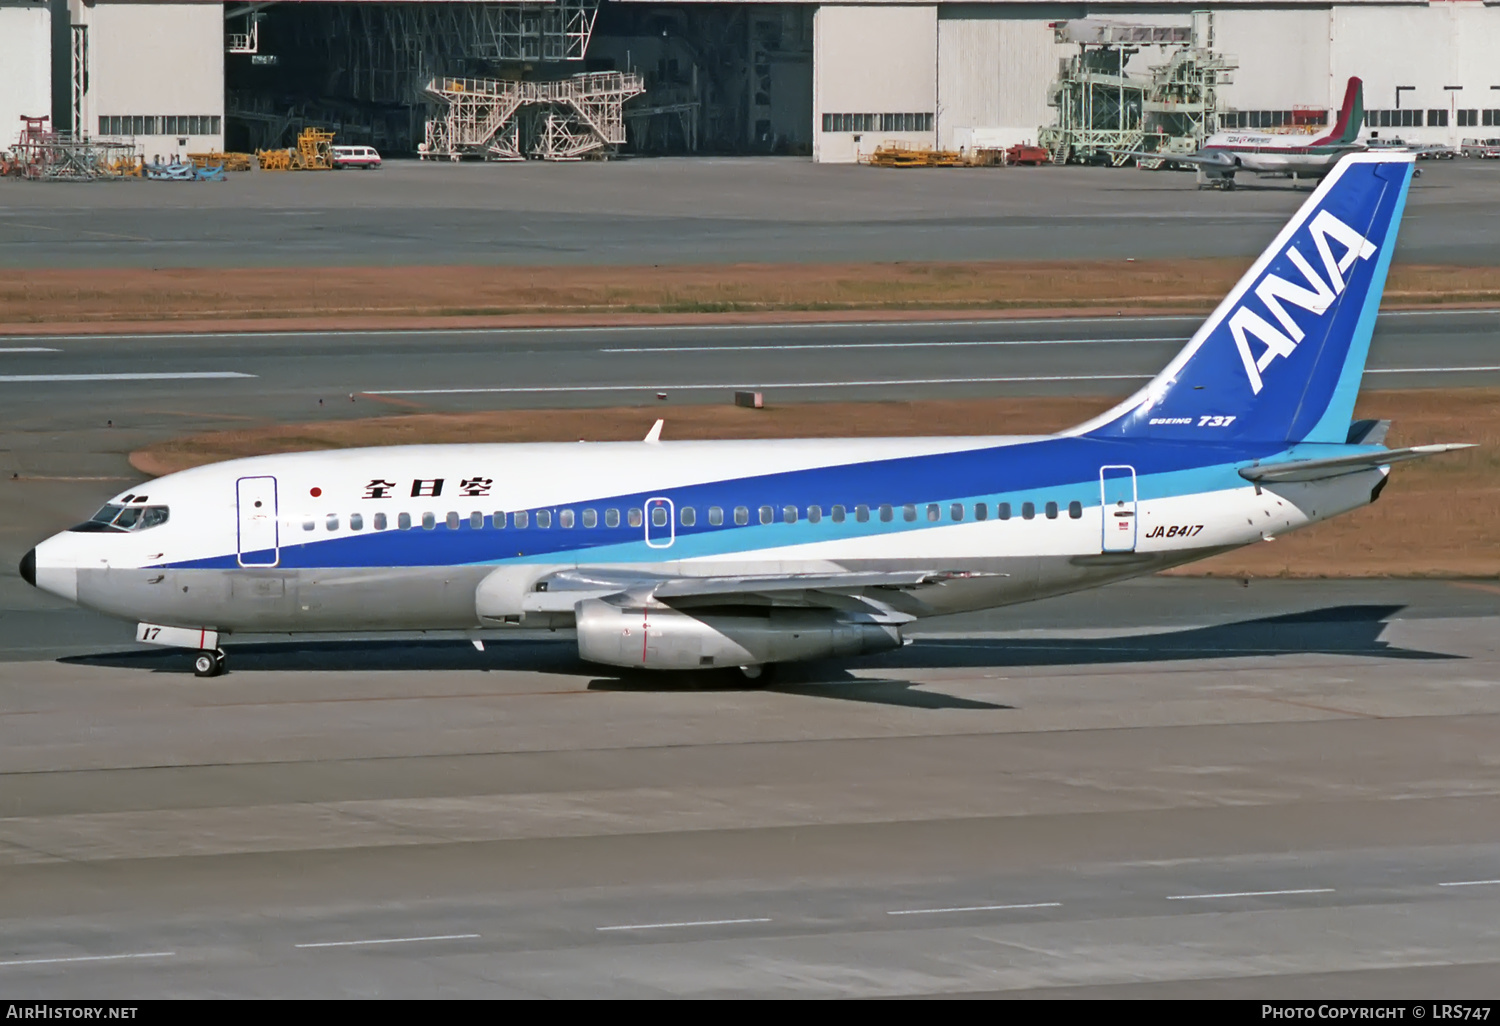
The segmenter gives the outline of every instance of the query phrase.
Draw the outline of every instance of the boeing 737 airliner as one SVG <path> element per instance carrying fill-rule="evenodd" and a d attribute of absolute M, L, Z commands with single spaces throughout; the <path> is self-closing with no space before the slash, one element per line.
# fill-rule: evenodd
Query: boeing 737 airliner
<path fill-rule="evenodd" d="M 232 633 L 449 629 L 474 632 L 511 625 L 575 628 L 583 660 L 647 670 L 737 666 L 752 678 L 774 663 L 872 652 L 899 646 L 905 626 L 918 618 L 1001 606 L 1142 575 L 1277 536 L 1366 505 L 1381 495 L 1392 463 L 1461 446 L 1382 447 L 1386 423 L 1351 418 L 1412 174 L 1412 155 L 1367 153 L 1345 156 L 1165 370 L 1138 393 L 1087 423 L 1052 436 L 673 442 L 606 443 L 412 446 L 250 457 L 168 475 L 114 497 L 92 519 L 39 544 L 21 563 L 26 581 L 84 606 L 139 623 L 137 640 L 195 649 L 198 675 L 222 672 L 221 637 Z"/>

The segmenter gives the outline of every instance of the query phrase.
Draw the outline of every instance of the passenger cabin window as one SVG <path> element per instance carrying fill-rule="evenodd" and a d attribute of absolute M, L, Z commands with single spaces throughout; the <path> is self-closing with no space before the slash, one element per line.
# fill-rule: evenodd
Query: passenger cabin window
<path fill-rule="evenodd" d="M 571 509 L 559 510 L 559 526 L 564 529 L 572 529 L 575 525 L 575 512 Z"/>
<path fill-rule="evenodd" d="M 620 517 L 618 509 L 611 508 L 606 510 L 605 515 L 605 525 L 609 528 L 615 528 L 619 526 L 620 522 Z"/>
<path fill-rule="evenodd" d="M 892 522 L 894 514 L 893 507 L 888 504 L 883 504 L 879 506 L 879 518 L 881 522 Z"/>
<path fill-rule="evenodd" d="M 708 511 L 708 521 L 711 526 L 721 526 L 723 523 L 723 508 L 716 506 L 711 506 Z"/>
<path fill-rule="evenodd" d="M 552 512 L 549 510 L 538 510 L 536 513 L 536 526 L 540 529 L 549 529 L 552 525 Z"/>
<path fill-rule="evenodd" d="M 834 523 L 844 523 L 846 515 L 846 508 L 842 505 L 834 505 L 831 509 L 831 518 Z"/>
<path fill-rule="evenodd" d="M 796 506 L 789 505 L 784 507 L 782 513 L 784 522 L 788 524 L 793 524 L 797 522 L 799 518 L 799 512 Z"/>
<path fill-rule="evenodd" d="M 349 515 L 349 528 L 354 531 L 358 531 L 362 530 L 364 525 L 362 515 L 358 513 L 354 513 Z"/>
<path fill-rule="evenodd" d="M 593 508 L 589 508 L 582 511 L 582 527 L 589 529 L 597 528 L 598 520 L 597 512 Z"/>
<path fill-rule="evenodd" d="M 868 522 L 870 513 L 869 507 L 865 505 L 858 505 L 855 509 L 856 520 L 861 523 Z"/>
<path fill-rule="evenodd" d="M 955 522 L 960 522 L 964 520 L 965 511 L 963 503 L 952 503 L 950 506 L 950 519 Z"/>
<path fill-rule="evenodd" d="M 398 514 L 397 525 L 399 530 L 409 530 L 412 526 L 411 514 L 405 512 Z"/>
<path fill-rule="evenodd" d="M 749 515 L 747 507 L 741 506 L 736 506 L 734 512 L 734 524 L 742 526 L 748 524 L 749 520 Z"/>
<path fill-rule="evenodd" d="M 976 521 L 985 521 L 988 517 L 988 504 L 983 502 L 979 502 L 975 504 L 974 512 Z M 1008 510 L 1008 508 L 1003 502 L 1000 506 L 1001 511 Z M 1002 514 L 1001 519 L 1005 519 Z"/>
<path fill-rule="evenodd" d="M 458 530 L 460 526 L 460 515 L 455 511 L 450 511 L 445 518 L 446 527 L 450 530 Z"/>
<path fill-rule="evenodd" d="M 329 531 L 338 531 L 340 518 L 337 514 L 330 514 L 326 516 L 326 529 Z"/>
<path fill-rule="evenodd" d="M 387 529 L 387 515 L 382 512 L 373 515 L 373 529 L 377 531 L 383 531 Z"/>
<path fill-rule="evenodd" d="M 809 522 L 814 523 L 820 522 L 822 515 L 822 511 L 820 506 L 814 505 L 808 508 L 807 513 L 807 518 Z"/>
<path fill-rule="evenodd" d="M 303 521 L 303 527 L 304 531 L 314 531 L 316 528 L 316 521 L 310 518 Z"/>
<path fill-rule="evenodd" d="M 425 511 L 422 515 L 421 523 L 423 530 L 431 530 L 435 529 L 436 523 L 436 518 L 434 513 Z"/>
<path fill-rule="evenodd" d="M 1054 501 L 1050 501 L 1045 504 L 1044 508 L 1046 519 L 1057 519 L 1059 514 L 1059 509 L 1058 504 Z"/>
<path fill-rule="evenodd" d="M 696 510 L 692 507 L 682 507 L 679 512 L 679 518 L 682 525 L 690 527 L 695 525 L 696 521 Z"/>
<path fill-rule="evenodd" d="M 774 518 L 774 511 L 772 507 L 768 506 L 760 506 L 758 512 L 758 516 L 760 524 L 770 524 Z"/>
<path fill-rule="evenodd" d="M 1035 505 L 1031 502 L 1023 502 L 1021 509 L 1021 515 L 1024 520 L 1032 520 L 1035 516 Z"/>
<path fill-rule="evenodd" d="M 628 510 L 627 518 L 629 526 L 635 528 L 643 527 L 643 514 L 641 508 L 632 508 Z"/>
<path fill-rule="evenodd" d="M 997 505 L 997 518 L 1001 520 L 1009 520 L 1012 515 L 1011 505 L 1007 502 L 1002 502 Z"/>
<path fill-rule="evenodd" d="M 529 516 L 528 511 L 517 511 L 512 514 L 512 522 L 514 527 L 518 529 L 524 529 L 528 527 L 529 521 Z"/>
<path fill-rule="evenodd" d="M 1081 502 L 1075 500 L 1069 503 L 1068 508 L 1069 517 L 1072 519 L 1081 519 L 1083 514 L 1082 506 Z"/>
<path fill-rule="evenodd" d="M 907 522 L 915 522 L 917 518 L 917 512 L 915 504 L 907 504 L 903 506 L 903 520 Z"/>
<path fill-rule="evenodd" d="M 483 513 L 478 511 L 474 511 L 470 514 L 469 523 L 471 530 L 483 530 L 485 518 Z"/>
<path fill-rule="evenodd" d="M 658 505 L 651 508 L 651 518 L 652 526 L 657 527 L 665 527 L 668 523 L 668 512 L 666 506 Z"/>

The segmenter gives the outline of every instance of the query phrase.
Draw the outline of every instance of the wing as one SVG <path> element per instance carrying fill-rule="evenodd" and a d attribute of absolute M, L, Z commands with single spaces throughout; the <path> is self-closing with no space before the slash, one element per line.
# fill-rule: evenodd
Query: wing
<path fill-rule="evenodd" d="M 848 605 L 850 599 L 881 608 L 881 592 L 907 591 L 934 586 L 959 578 L 1000 577 L 1008 575 L 942 570 L 881 571 L 842 571 L 811 573 L 685 576 L 653 575 L 647 572 L 579 568 L 557 571 L 539 579 L 522 602 L 526 612 L 571 612 L 579 601 L 591 597 L 632 604 L 653 601 L 674 605 L 722 604 L 733 602 L 831 607 Z"/>
<path fill-rule="evenodd" d="M 1472 447 L 1470 443 L 1451 443 L 1426 445 L 1321 459 L 1296 460 L 1244 467 L 1237 472 L 1244 478 L 1254 482 L 1304 482 L 1321 480 L 1431 455 Z"/>

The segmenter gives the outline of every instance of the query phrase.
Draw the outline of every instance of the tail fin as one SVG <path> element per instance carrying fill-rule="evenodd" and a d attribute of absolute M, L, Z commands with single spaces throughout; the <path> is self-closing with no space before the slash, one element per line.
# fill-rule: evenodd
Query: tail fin
<path fill-rule="evenodd" d="M 1348 81 L 1343 101 L 1335 124 L 1330 132 L 1312 141 L 1311 146 L 1337 145 L 1349 145 L 1356 142 L 1364 121 L 1364 113 L 1362 91 L 1362 81 L 1357 77 L 1351 77 Z"/>
<path fill-rule="evenodd" d="M 1151 438 L 1186 441 L 1305 441 L 1339 443 L 1345 442 L 1414 166 L 1412 153 L 1355 153 L 1344 157 L 1171 363 L 1140 392 L 1098 418 L 1067 433 L 1104 438 Z"/>

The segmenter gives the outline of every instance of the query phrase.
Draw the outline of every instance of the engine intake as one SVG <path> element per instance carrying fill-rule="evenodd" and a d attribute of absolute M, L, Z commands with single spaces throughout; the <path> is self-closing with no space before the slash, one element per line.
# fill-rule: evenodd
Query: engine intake
<path fill-rule="evenodd" d="M 664 606 L 626 609 L 599 599 L 586 599 L 576 606 L 577 636 L 580 656 L 587 661 L 622 667 L 666 670 L 681 670 L 720 666 L 747 666 L 876 652 L 899 648 L 903 643 L 899 626 L 845 621 L 832 611 L 767 608 L 764 613 L 704 611 L 698 616 Z"/>

